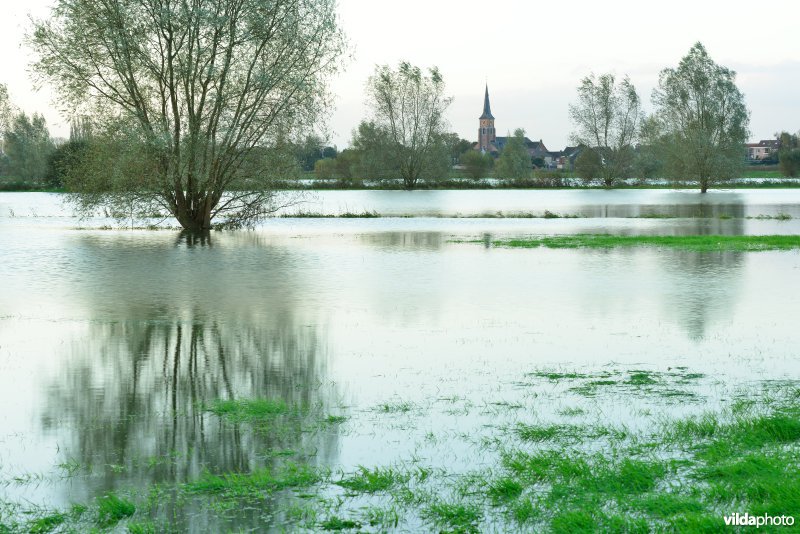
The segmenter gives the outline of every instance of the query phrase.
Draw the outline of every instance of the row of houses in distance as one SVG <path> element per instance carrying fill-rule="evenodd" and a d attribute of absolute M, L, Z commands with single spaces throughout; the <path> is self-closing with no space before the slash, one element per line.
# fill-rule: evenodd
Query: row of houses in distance
<path fill-rule="evenodd" d="M 537 162 L 540 166 L 553 169 L 572 169 L 576 158 L 580 152 L 581 148 L 576 146 L 568 146 L 560 151 L 549 151 L 542 140 L 534 141 L 525 136 L 524 140 L 532 161 Z M 495 119 L 491 112 L 490 102 L 487 83 L 485 92 L 483 112 L 479 119 L 478 142 L 474 143 L 473 149 L 496 156 L 501 153 L 509 137 L 497 136 L 494 123 Z M 776 139 L 768 139 L 746 144 L 748 160 L 755 162 L 772 158 L 780 147 L 780 141 Z"/>

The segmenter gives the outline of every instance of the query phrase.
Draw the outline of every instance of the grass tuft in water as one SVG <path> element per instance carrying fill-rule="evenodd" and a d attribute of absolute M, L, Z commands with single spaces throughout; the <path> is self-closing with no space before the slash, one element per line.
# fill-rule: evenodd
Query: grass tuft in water
<path fill-rule="evenodd" d="M 624 430 L 608 428 L 602 426 L 561 424 L 531 425 L 522 423 L 518 423 L 515 428 L 515 432 L 518 437 L 524 441 L 537 443 L 546 442 L 577 442 L 605 437 L 613 437 L 619 439 L 625 436 Z"/>
<path fill-rule="evenodd" d="M 136 506 L 128 500 L 119 497 L 112 493 L 103 496 L 98 499 L 98 510 L 97 523 L 102 527 L 110 527 L 116 524 L 121 520 L 131 516 L 136 512 Z"/>
<path fill-rule="evenodd" d="M 400 521 L 400 515 L 397 509 L 394 507 L 383 508 L 379 507 L 370 507 L 365 510 L 364 517 L 365 521 L 370 525 L 374 527 L 378 526 L 383 527 L 381 531 L 396 529 Z"/>
<path fill-rule="evenodd" d="M 703 503 L 696 499 L 691 497 L 667 493 L 653 494 L 644 496 L 634 500 L 628 504 L 628 508 L 645 513 L 650 516 L 662 519 L 669 519 L 675 516 L 690 514 L 700 513 L 705 510 Z"/>
<path fill-rule="evenodd" d="M 561 534 L 572 534 L 602 532 L 610 532 L 632 534 L 644 534 L 652 531 L 644 518 L 633 519 L 618 515 L 608 515 L 598 510 L 571 510 L 558 513 L 552 518 L 550 525 L 550 532 Z"/>
<path fill-rule="evenodd" d="M 49 514 L 32 521 L 29 525 L 28 530 L 31 534 L 42 534 L 50 532 L 64 523 L 67 519 L 67 515 L 60 513 L 55 513 Z M 4 532 L 1 524 L 0 526 L 0 532 Z M 7 532 L 11 532 L 10 528 Z"/>
<path fill-rule="evenodd" d="M 288 412 L 288 408 L 285 402 L 279 399 L 241 399 L 239 400 L 218 400 L 214 401 L 207 406 L 206 410 L 218 416 L 233 422 L 251 422 L 273 418 Z"/>
<path fill-rule="evenodd" d="M 290 214 L 283 214 L 279 217 L 286 218 L 380 218 L 381 216 L 379 213 L 373 210 L 374 211 L 352 212 L 344 212 L 337 214 L 329 214 L 318 212 L 301 211 Z"/>
<path fill-rule="evenodd" d="M 305 464 L 298 464 L 291 462 L 287 462 L 274 471 L 263 469 L 247 473 L 229 473 L 217 475 L 206 472 L 199 479 L 184 486 L 189 493 L 204 494 L 218 494 L 238 496 L 251 496 L 283 489 L 308 487 L 324 479 L 323 474 Z"/>
<path fill-rule="evenodd" d="M 342 424 L 348 420 L 347 416 L 328 415 L 323 421 L 324 423 L 332 425 Z"/>
<path fill-rule="evenodd" d="M 422 515 L 426 520 L 430 521 L 439 527 L 446 528 L 458 532 L 478 532 L 480 523 L 482 519 L 482 512 L 480 507 L 475 504 L 460 502 L 456 503 L 440 501 L 432 504 L 422 510 Z"/>
<path fill-rule="evenodd" d="M 361 466 L 355 474 L 347 478 L 344 478 L 334 483 L 353 492 L 364 493 L 374 493 L 388 490 L 398 483 L 404 483 L 408 481 L 411 476 L 391 468 L 378 468 L 370 469 Z"/>
<path fill-rule="evenodd" d="M 547 379 L 552 381 L 569 380 L 590 378 L 595 375 L 575 372 L 566 372 L 544 371 L 536 371 L 538 372 L 529 373 L 529 376 L 533 376 Z"/>
<path fill-rule="evenodd" d="M 336 516 L 332 516 L 318 526 L 322 529 L 328 531 L 337 531 L 358 529 L 361 527 L 361 523 L 353 520 L 346 519 L 342 519 Z"/>
<path fill-rule="evenodd" d="M 130 523 L 127 525 L 128 533 L 131 534 L 155 534 L 159 533 L 159 529 L 158 529 L 156 524 L 150 521 L 143 521 L 145 522 Z"/>
<path fill-rule="evenodd" d="M 411 402 L 405 401 L 401 401 L 399 402 L 386 402 L 379 405 L 377 409 L 383 413 L 406 413 L 410 412 L 416 408 L 415 404 Z"/>
<path fill-rule="evenodd" d="M 487 493 L 491 500 L 496 503 L 501 502 L 514 500 L 522 494 L 524 487 L 519 481 L 511 477 L 502 477 L 492 482 L 488 488 Z"/>
<path fill-rule="evenodd" d="M 520 498 L 512 503 L 509 509 L 510 513 L 514 520 L 520 523 L 524 523 L 539 519 L 541 515 L 541 509 L 529 498 Z"/>
<path fill-rule="evenodd" d="M 645 371 L 635 371 L 630 374 L 628 379 L 624 384 L 635 386 L 639 386 L 656 384 L 658 381 L 654 379 L 652 373 Z"/>

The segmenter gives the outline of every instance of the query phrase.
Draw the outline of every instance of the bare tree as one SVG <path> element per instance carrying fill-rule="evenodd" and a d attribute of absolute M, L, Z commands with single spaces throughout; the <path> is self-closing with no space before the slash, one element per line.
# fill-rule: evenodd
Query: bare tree
<path fill-rule="evenodd" d="M 390 140 L 387 158 L 396 165 L 407 189 L 413 189 L 421 176 L 428 178 L 438 178 L 449 169 L 449 153 L 445 137 L 448 125 L 444 115 L 453 99 L 444 95 L 445 83 L 437 67 L 432 67 L 426 77 L 419 68 L 402 61 L 396 71 L 387 65 L 377 67 L 374 75 L 369 78 L 366 89 L 373 109 L 375 125 L 386 132 Z"/>
<path fill-rule="evenodd" d="M 615 181 L 628 176 L 632 168 L 634 148 L 643 116 L 640 99 L 633 85 L 627 76 L 617 84 L 614 74 L 604 74 L 598 77 L 592 74 L 583 79 L 578 88 L 578 102 L 569 106 L 570 117 L 576 129 L 572 136 L 573 141 L 579 145 L 585 145 L 595 150 L 601 157 L 600 175 L 604 185 L 608 187 L 614 185 Z"/>
<path fill-rule="evenodd" d="M 105 150 L 104 164 L 115 164 L 104 179 L 100 169 L 88 184 L 77 178 L 68 184 L 81 195 L 83 209 L 127 201 L 147 210 L 157 205 L 174 215 L 182 227 L 191 230 L 208 230 L 215 218 L 230 226 L 249 225 L 269 212 L 272 199 L 268 170 L 242 172 L 248 159 L 283 133 L 314 124 L 328 105 L 327 80 L 336 70 L 346 45 L 335 16 L 335 0 L 196 0 L 191 2 L 172 0 L 58 0 L 49 19 L 36 21 L 28 41 L 38 56 L 34 69 L 42 81 L 50 81 L 69 110 L 77 114 L 89 113 L 113 150 Z M 118 146 L 123 146 L 128 158 L 109 157 Z"/>
<path fill-rule="evenodd" d="M 677 67 L 664 69 L 660 74 L 658 88 L 654 90 L 652 98 L 656 108 L 657 132 L 657 141 L 667 173 L 674 178 L 697 180 L 702 193 L 706 192 L 711 184 L 717 181 L 735 176 L 743 164 L 745 143 L 749 134 L 749 113 L 744 101 L 744 97 L 735 84 L 735 72 L 717 64 L 709 57 L 703 45 L 698 42 L 690 50 Z"/>

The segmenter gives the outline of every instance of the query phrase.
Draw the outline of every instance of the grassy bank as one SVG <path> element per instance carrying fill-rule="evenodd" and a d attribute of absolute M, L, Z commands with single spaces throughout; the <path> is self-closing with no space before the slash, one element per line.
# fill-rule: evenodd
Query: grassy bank
<path fill-rule="evenodd" d="M 645 235 L 625 236 L 605 234 L 576 234 L 568 235 L 502 239 L 492 241 L 493 246 L 516 248 L 588 248 L 601 249 L 643 247 L 658 247 L 701 252 L 790 250 L 800 248 L 800 235 L 736 235 L 732 236 L 724 235 L 650 236 Z"/>

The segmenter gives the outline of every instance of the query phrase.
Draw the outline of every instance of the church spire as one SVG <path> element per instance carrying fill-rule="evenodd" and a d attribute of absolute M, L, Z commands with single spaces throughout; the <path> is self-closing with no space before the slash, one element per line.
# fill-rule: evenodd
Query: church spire
<path fill-rule="evenodd" d="M 494 118 L 491 112 L 490 105 L 488 89 L 488 82 L 486 85 L 484 102 L 483 113 L 479 119 L 488 119 L 493 120 Z"/>

